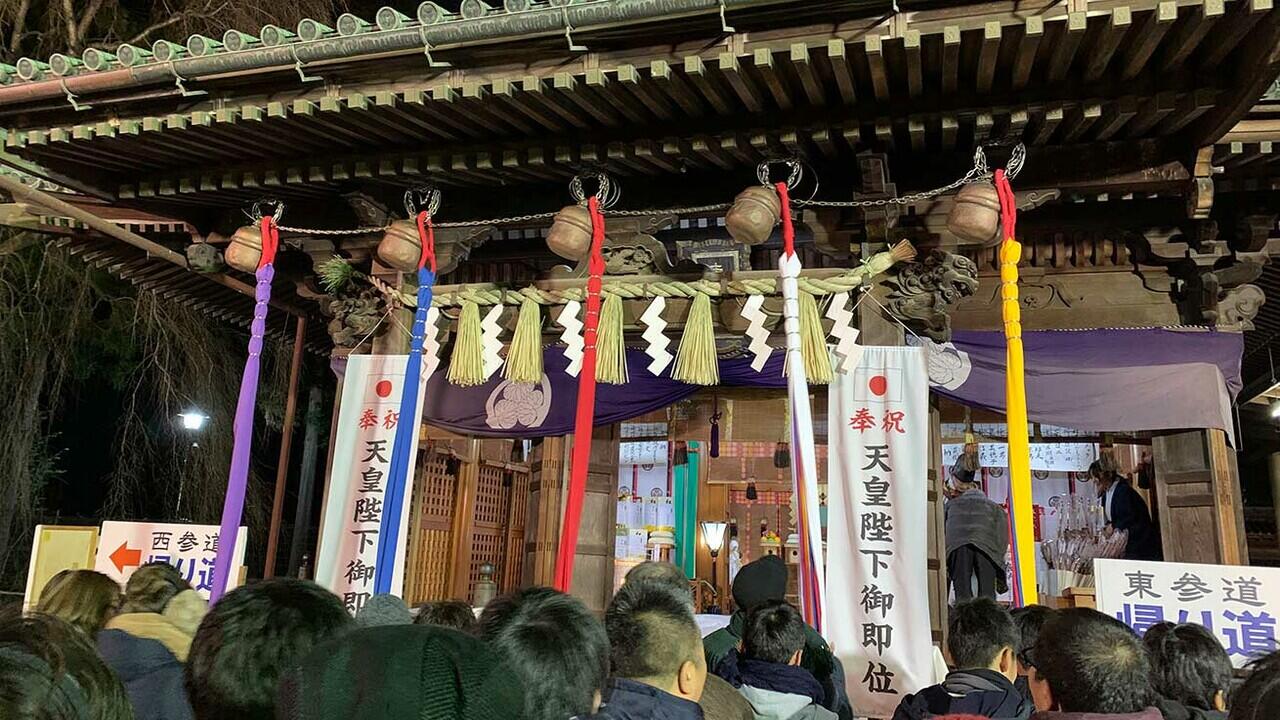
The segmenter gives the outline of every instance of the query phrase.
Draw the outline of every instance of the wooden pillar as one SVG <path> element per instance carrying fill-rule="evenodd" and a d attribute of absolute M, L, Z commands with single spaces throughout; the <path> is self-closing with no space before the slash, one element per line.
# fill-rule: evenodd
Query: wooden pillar
<path fill-rule="evenodd" d="M 451 598 L 469 602 L 472 549 L 476 496 L 479 478 L 480 454 L 480 440 L 470 438 L 460 444 L 464 449 L 460 461 L 456 490 L 452 530 L 452 549 L 448 583 Z"/>
<path fill-rule="evenodd" d="M 275 576 L 277 552 L 283 514 L 283 509 L 294 428 L 298 387 L 307 323 L 305 315 L 296 318 L 295 334 L 284 416 L 282 426 L 281 441 L 277 466 L 277 473 L 264 567 L 263 579 L 269 579 Z"/>
<path fill-rule="evenodd" d="M 588 608 L 602 615 L 612 596 L 617 503 L 617 478 L 619 458 L 620 426 L 614 425 L 594 428 L 588 474 L 570 593 L 584 602 Z"/>
<path fill-rule="evenodd" d="M 1212 429 L 1182 432 L 1153 438 L 1153 458 L 1156 475 L 1156 498 L 1165 561 L 1236 565 L 1249 564 L 1235 453 L 1228 445 L 1223 431 Z"/>
<path fill-rule="evenodd" d="M 928 555 L 927 564 L 928 592 L 932 637 L 935 643 L 944 643 L 948 620 L 948 580 L 946 564 L 943 487 L 945 483 L 947 469 L 942 463 L 941 421 L 939 410 L 934 405 L 930 410 L 930 423 L 927 524 L 928 528 Z"/>
<path fill-rule="evenodd" d="M 858 307 L 857 314 L 858 327 L 860 332 L 858 343 L 869 346 L 900 346 L 904 344 L 904 331 L 902 326 L 889 317 L 881 307 L 885 302 L 886 289 L 878 284 L 872 286 L 868 292 L 872 297 L 863 298 Z M 863 257 L 869 257 L 865 248 Z"/>
<path fill-rule="evenodd" d="M 553 583 L 555 560 L 562 510 L 561 500 L 566 462 L 566 442 L 564 437 L 548 437 L 533 448 L 529 458 L 531 469 L 527 515 L 524 534 L 526 553 L 521 582 L 522 587 L 549 586 Z"/>

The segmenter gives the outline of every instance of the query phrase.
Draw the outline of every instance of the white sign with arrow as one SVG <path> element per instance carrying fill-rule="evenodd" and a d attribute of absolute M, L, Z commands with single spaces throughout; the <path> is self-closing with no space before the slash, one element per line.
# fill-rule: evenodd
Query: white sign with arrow
<path fill-rule="evenodd" d="M 164 562 L 175 566 L 199 593 L 207 599 L 212 582 L 213 565 L 218 545 L 219 525 L 106 521 L 102 523 L 94 569 L 111 577 L 124 585 L 135 570 L 142 565 L 153 562 Z M 229 580 L 229 589 L 239 585 L 247 540 L 247 527 L 241 527 L 238 534 L 235 556 Z"/>

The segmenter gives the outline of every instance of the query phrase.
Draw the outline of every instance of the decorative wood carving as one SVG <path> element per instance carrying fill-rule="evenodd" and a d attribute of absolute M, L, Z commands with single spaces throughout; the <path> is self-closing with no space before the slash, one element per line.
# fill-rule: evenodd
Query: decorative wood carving
<path fill-rule="evenodd" d="M 887 308 L 919 332 L 938 342 L 945 342 L 950 339 L 951 329 L 950 308 L 962 299 L 973 295 L 978 286 L 977 267 L 968 257 L 934 249 L 920 260 L 902 265 L 896 274 L 883 281 L 890 291 L 886 299 Z"/>
<path fill-rule="evenodd" d="M 606 275 L 668 274 L 674 267 L 664 244 L 654 237 L 655 233 L 671 227 L 679 221 L 678 216 L 669 214 L 642 215 L 609 218 L 606 224 L 606 237 L 602 251 L 606 264 Z M 573 270 L 558 268 L 551 273 L 553 277 L 579 278 L 587 276 L 587 261 L 584 257 Z"/>
<path fill-rule="evenodd" d="M 1266 299 L 1264 293 L 1258 286 L 1251 284 L 1245 284 L 1226 292 L 1218 304 L 1220 321 L 1227 324 L 1237 325 L 1243 330 L 1255 330 L 1253 320 L 1257 315 Z"/>

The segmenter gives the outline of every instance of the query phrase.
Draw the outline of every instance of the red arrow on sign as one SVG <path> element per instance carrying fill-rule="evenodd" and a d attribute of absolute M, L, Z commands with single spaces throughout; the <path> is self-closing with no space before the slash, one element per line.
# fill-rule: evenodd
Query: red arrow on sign
<path fill-rule="evenodd" d="M 140 566 L 142 551 L 139 549 L 129 549 L 126 541 L 108 557 L 117 568 L 119 572 L 123 573 L 125 566 Z"/>

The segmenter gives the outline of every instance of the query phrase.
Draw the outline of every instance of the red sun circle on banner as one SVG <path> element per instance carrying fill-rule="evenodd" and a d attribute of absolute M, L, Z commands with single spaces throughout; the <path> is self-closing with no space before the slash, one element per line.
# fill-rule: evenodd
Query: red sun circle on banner
<path fill-rule="evenodd" d="M 871 393 L 877 396 L 883 396 L 887 391 L 887 378 L 882 375 L 877 375 L 870 378 L 868 382 L 868 387 Z"/>
<path fill-rule="evenodd" d="M 375 391 L 378 397 L 385 398 L 389 397 L 393 389 L 392 384 L 389 380 L 380 380 L 375 386 Z"/>

